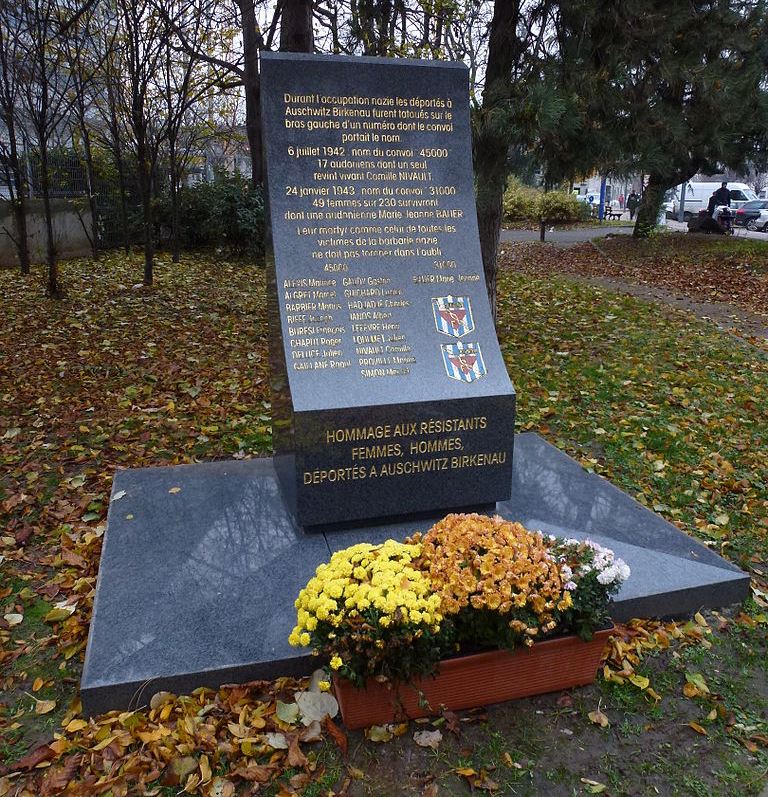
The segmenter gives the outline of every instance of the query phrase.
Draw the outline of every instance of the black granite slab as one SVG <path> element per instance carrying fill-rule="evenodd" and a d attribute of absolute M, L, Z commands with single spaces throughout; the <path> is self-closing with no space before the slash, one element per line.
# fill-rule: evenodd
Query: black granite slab
<path fill-rule="evenodd" d="M 262 110 L 269 209 L 268 239 L 270 344 L 276 465 L 289 505 L 302 526 L 322 525 L 499 500 L 509 497 L 515 399 L 498 344 L 486 292 L 474 203 L 467 70 L 463 64 L 401 59 L 351 58 L 265 52 L 262 57 Z"/>
<path fill-rule="evenodd" d="M 361 541 L 377 542 L 389 538 L 401 539 L 418 529 L 426 530 L 439 516 L 367 525 L 323 534 L 307 534 L 294 522 L 283 499 L 271 459 L 119 471 L 114 482 L 81 689 L 85 713 L 143 705 L 159 689 L 183 692 L 201 686 L 311 672 L 316 661 L 305 651 L 291 648 L 286 641 L 295 620 L 293 602 L 300 589 L 330 552 Z M 495 507 L 501 515 L 562 536 L 589 537 L 613 549 L 631 566 L 632 574 L 615 601 L 613 616 L 621 621 L 636 616 L 681 617 L 703 607 L 718 607 L 738 602 L 748 595 L 749 579 L 743 572 L 538 437 L 529 433 L 516 436 L 511 500 Z"/>
<path fill-rule="evenodd" d="M 143 705 L 158 690 L 186 691 L 199 686 L 303 673 L 312 668 L 308 653 L 288 646 L 287 638 L 294 599 L 318 564 L 328 559 L 328 547 L 322 535 L 306 535 L 286 510 L 270 459 L 257 459 L 160 468 L 121 470 L 115 475 L 81 688 L 85 710 L 91 714 L 112 708 Z"/>

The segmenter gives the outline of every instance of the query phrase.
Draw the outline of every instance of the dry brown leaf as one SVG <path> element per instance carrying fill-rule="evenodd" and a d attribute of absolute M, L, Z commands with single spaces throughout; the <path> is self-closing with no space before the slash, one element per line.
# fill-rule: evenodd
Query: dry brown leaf
<path fill-rule="evenodd" d="M 609 727 L 610 722 L 607 716 L 599 708 L 588 713 L 588 717 L 592 723 L 596 724 L 603 728 Z"/>
<path fill-rule="evenodd" d="M 278 765 L 258 765 L 252 764 L 245 767 L 238 767 L 231 772 L 232 777 L 238 777 L 250 782 L 259 783 L 268 783 L 280 771 Z"/>
<path fill-rule="evenodd" d="M 303 768 L 307 763 L 307 758 L 301 750 L 299 746 L 298 736 L 292 733 L 289 737 L 289 745 L 287 757 L 287 762 L 290 766 Z"/>
<path fill-rule="evenodd" d="M 330 717 L 326 717 L 322 725 L 334 741 L 342 753 L 342 755 L 346 757 L 348 750 L 348 737 L 336 724 Z"/>

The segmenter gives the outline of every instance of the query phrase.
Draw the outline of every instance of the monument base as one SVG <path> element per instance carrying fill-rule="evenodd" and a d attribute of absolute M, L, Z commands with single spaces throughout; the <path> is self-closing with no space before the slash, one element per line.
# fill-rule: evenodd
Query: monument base
<path fill-rule="evenodd" d="M 389 538 L 401 539 L 442 517 L 399 520 L 312 534 L 298 527 L 283 502 L 271 458 L 118 471 L 115 476 L 81 688 L 84 714 L 144 706 L 156 691 L 187 692 L 197 687 L 308 673 L 318 664 L 308 651 L 291 648 L 286 640 L 295 622 L 294 600 L 301 588 L 331 552 L 360 541 L 379 542 Z M 515 437 L 511 500 L 496 505 L 498 514 L 532 528 L 567 537 L 590 538 L 613 549 L 633 570 L 613 605 L 613 618 L 685 616 L 703 607 L 718 607 L 741 601 L 749 592 L 749 576 L 728 562 L 534 434 L 526 433 Z"/>

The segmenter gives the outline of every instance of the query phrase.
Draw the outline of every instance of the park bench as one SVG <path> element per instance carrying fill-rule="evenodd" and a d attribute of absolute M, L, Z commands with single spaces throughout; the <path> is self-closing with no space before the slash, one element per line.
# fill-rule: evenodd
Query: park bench
<path fill-rule="evenodd" d="M 605 220 L 621 220 L 624 210 L 618 210 L 618 211 L 608 208 L 606 208 L 604 215 Z"/>

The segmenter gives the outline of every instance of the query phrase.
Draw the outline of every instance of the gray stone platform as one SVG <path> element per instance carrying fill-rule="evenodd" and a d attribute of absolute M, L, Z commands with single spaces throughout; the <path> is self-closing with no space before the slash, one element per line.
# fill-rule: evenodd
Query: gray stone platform
<path fill-rule="evenodd" d="M 285 507 L 270 459 L 119 471 L 115 477 L 81 688 L 85 714 L 144 705 L 157 690 L 184 692 L 201 686 L 308 673 L 316 662 L 307 652 L 289 647 L 287 638 L 295 619 L 293 600 L 319 564 L 333 551 L 356 542 L 400 538 L 431 525 L 431 519 L 376 524 L 363 528 L 309 534 L 296 525 Z M 614 603 L 614 618 L 621 620 L 636 616 L 683 616 L 703 607 L 723 606 L 743 600 L 749 590 L 748 576 L 601 478 L 585 471 L 578 463 L 530 432 L 515 437 L 512 499 L 497 506 L 498 513 L 532 528 L 567 536 L 591 538 L 614 549 L 630 566 L 633 573 Z"/>

